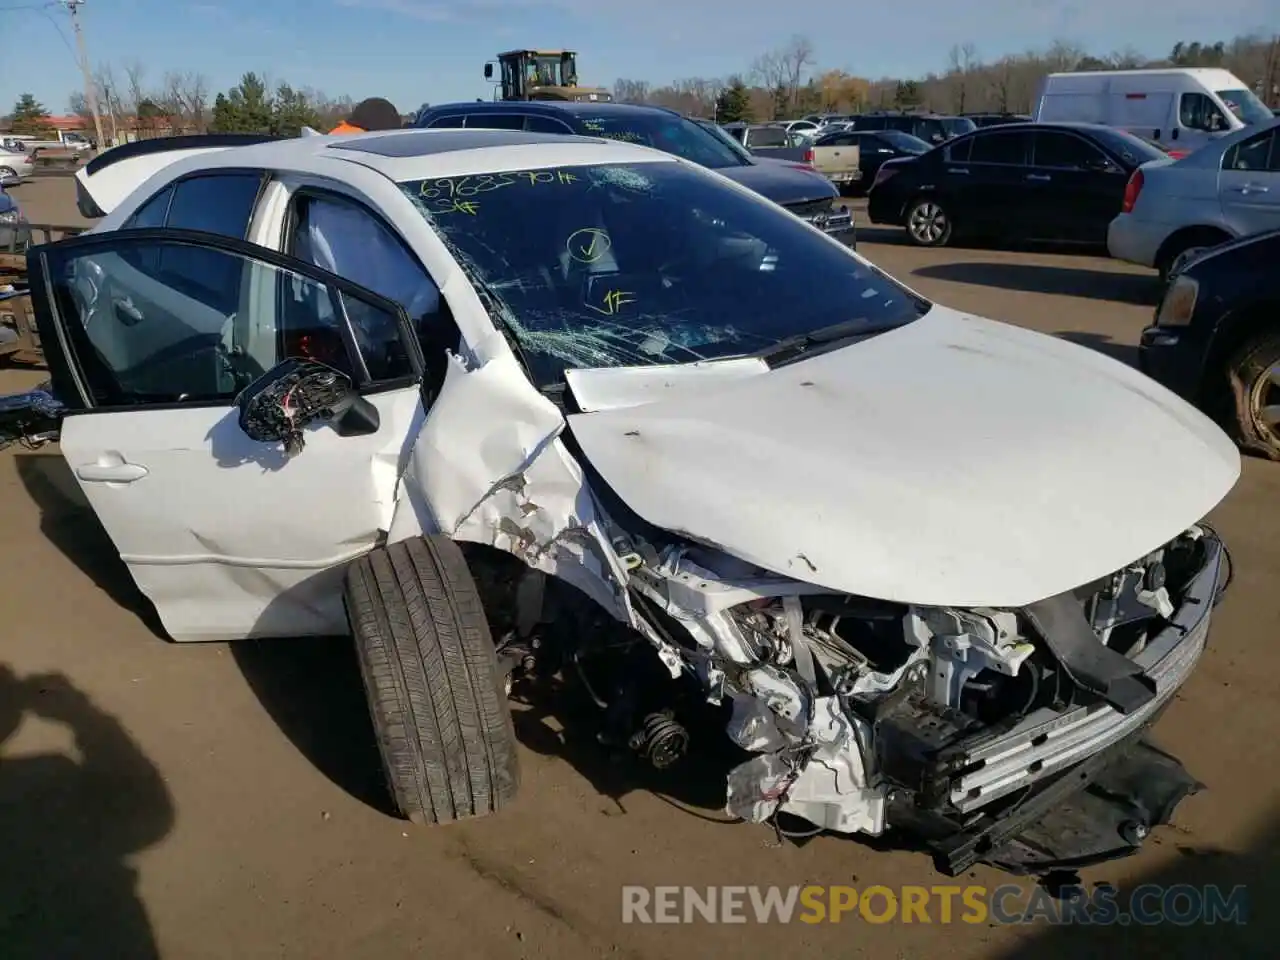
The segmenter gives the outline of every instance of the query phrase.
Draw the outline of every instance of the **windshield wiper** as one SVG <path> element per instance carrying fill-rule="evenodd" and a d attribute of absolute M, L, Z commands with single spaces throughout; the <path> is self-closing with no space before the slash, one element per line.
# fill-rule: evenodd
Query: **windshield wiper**
<path fill-rule="evenodd" d="M 895 328 L 901 324 L 883 325 L 870 325 L 864 320 L 849 320 L 785 339 L 746 356 L 763 360 L 775 367 L 810 354 L 814 347 L 832 348 L 850 340 L 884 332 Z"/>

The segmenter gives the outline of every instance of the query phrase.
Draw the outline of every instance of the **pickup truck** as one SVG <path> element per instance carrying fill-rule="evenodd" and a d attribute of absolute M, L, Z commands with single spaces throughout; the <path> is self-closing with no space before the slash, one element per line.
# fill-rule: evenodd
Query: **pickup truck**
<path fill-rule="evenodd" d="M 754 155 L 809 164 L 809 141 L 798 134 L 790 132 L 783 125 L 767 124 L 754 124 L 742 122 L 732 122 L 720 125 L 726 132 Z"/>
<path fill-rule="evenodd" d="M 832 144 L 827 141 L 841 139 L 833 135 L 819 138 L 810 148 L 811 157 L 808 161 L 810 165 L 827 178 L 843 192 L 850 189 L 862 180 L 860 146 L 856 143 L 840 143 Z"/>

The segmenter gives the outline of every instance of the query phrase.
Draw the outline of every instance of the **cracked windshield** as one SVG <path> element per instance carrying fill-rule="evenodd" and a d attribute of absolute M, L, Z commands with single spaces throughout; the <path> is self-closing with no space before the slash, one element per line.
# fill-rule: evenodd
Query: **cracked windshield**
<path fill-rule="evenodd" d="M 840 325 L 842 336 L 866 335 L 898 327 L 920 317 L 930 306 L 797 218 L 781 217 L 765 203 L 674 162 L 579 166 L 412 181 L 401 184 L 485 294 L 494 300 L 493 312 L 515 338 L 539 387 L 560 383 L 565 369 L 688 363 L 767 352 L 781 342 Z"/>

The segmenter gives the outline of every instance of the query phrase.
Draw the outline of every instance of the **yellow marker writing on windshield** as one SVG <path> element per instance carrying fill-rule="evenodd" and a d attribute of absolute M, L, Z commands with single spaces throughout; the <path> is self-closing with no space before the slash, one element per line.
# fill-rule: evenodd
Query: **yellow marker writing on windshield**
<path fill-rule="evenodd" d="M 635 303 L 634 295 L 630 292 L 618 290 L 608 290 L 602 300 L 602 306 L 598 307 L 588 304 L 594 309 L 606 315 L 616 315 L 623 306 Z"/>
<path fill-rule="evenodd" d="M 572 258 L 583 263 L 593 263 L 603 258 L 611 248 L 611 240 L 605 231 L 597 228 L 583 228 L 572 233 L 569 237 L 567 243 L 567 250 Z"/>

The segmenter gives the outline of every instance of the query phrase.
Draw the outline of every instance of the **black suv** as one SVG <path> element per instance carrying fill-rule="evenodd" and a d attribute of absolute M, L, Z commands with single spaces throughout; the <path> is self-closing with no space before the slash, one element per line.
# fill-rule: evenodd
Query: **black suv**
<path fill-rule="evenodd" d="M 967 118 L 920 113 L 909 113 L 886 111 L 857 115 L 849 118 L 850 129 L 861 131 L 895 130 L 910 134 L 928 143 L 938 144 L 976 129 L 975 124 Z"/>
<path fill-rule="evenodd" d="M 663 108 L 637 104 L 543 101 L 477 101 L 434 106 L 420 111 L 413 126 L 421 128 L 459 128 L 508 129 L 612 139 L 658 149 L 716 171 L 780 205 L 851 246 L 855 240 L 852 216 L 848 210 L 834 205 L 840 194 L 830 181 L 810 167 L 794 162 L 757 157 L 736 149 L 689 118 Z"/>

